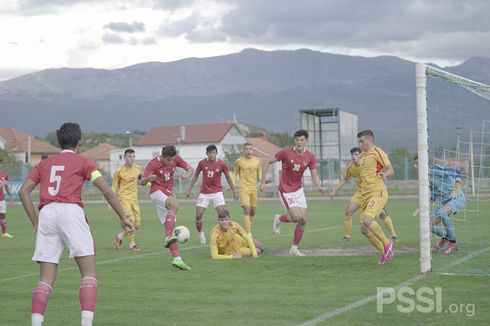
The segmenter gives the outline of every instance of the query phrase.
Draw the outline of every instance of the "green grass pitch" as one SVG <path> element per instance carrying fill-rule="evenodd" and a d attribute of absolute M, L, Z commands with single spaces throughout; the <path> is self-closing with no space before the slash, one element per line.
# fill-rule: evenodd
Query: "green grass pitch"
<path fill-rule="evenodd" d="M 156 210 L 151 203 L 141 204 L 143 219 L 142 226 L 135 237 L 142 250 L 139 254 L 130 252 L 125 241 L 122 251 L 114 250 L 113 237 L 119 230 L 116 216 L 102 204 L 86 204 L 86 210 L 96 242 L 99 295 L 94 325 L 313 325 L 488 325 L 490 314 L 488 295 L 490 291 L 489 224 L 488 219 L 466 217 L 466 221 L 455 221 L 462 248 L 452 257 L 442 257 L 435 254 L 433 260 L 434 271 L 422 277 L 418 276 L 419 266 L 418 219 L 411 216 L 418 203 L 413 199 L 391 200 L 388 207 L 400 240 L 395 246 L 395 258 L 383 267 L 376 264 L 378 258 L 359 231 L 359 217 L 354 215 L 353 237 L 350 243 L 338 243 L 342 234 L 343 212 L 346 200 L 309 200 L 308 223 L 300 248 L 318 256 L 298 257 L 287 256 L 295 224 L 283 224 L 280 236 L 272 235 L 272 216 L 283 211 L 278 201 L 261 201 L 259 205 L 253 233 L 269 250 L 257 259 L 246 257 L 240 260 L 214 261 L 210 259 L 209 246 L 200 246 L 194 225 L 194 203 L 182 203 L 176 225 L 186 225 L 191 231 L 191 241 L 180 246 L 182 258 L 194 269 L 189 272 L 172 269 L 169 252 L 163 248 L 163 229 L 156 217 Z M 35 237 L 33 229 L 20 205 L 8 207 L 9 231 L 15 235 L 15 239 L 0 239 L 0 325 L 29 325 L 31 293 L 38 279 L 38 265 L 31 261 Z M 66 251 L 61 261 L 59 273 L 45 316 L 45 325 L 78 325 L 80 317 L 78 298 L 79 273 L 74 261 L 68 259 Z M 378 287 L 407 286 L 417 292 L 420 288 L 439 289 L 441 297 L 438 303 L 443 310 L 424 312 L 416 307 L 409 312 L 400 312 L 411 303 L 397 299 L 391 304 L 384 304 L 380 313 L 375 296 Z M 242 223 L 241 209 L 237 203 L 228 201 L 228 207 L 234 220 Z M 216 214 L 209 208 L 205 215 L 206 233 L 216 224 Z M 430 304 L 417 300 L 415 295 L 405 295 L 412 303 L 426 307 Z M 480 203 L 479 214 L 490 211 L 490 203 Z M 343 254 L 364 252 L 356 256 Z M 426 294 L 426 299 L 439 299 Z"/>

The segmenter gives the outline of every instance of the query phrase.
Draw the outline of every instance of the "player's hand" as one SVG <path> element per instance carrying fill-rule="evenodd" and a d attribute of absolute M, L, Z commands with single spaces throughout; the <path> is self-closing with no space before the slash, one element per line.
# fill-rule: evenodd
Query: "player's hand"
<path fill-rule="evenodd" d="M 189 198 L 191 193 L 191 190 L 189 190 L 187 191 L 185 196 L 187 197 L 185 198 Z"/>
<path fill-rule="evenodd" d="M 262 183 L 260 183 L 258 187 L 258 188 L 262 193 L 263 191 L 265 187 L 266 186 Z"/>
<path fill-rule="evenodd" d="M 420 215 L 420 209 L 418 208 L 413 212 L 412 216 L 415 217 Z"/>
<path fill-rule="evenodd" d="M 318 191 L 322 194 L 326 192 L 326 189 L 322 187 L 320 187 L 319 186 Z"/>
<path fill-rule="evenodd" d="M 459 188 L 455 188 L 457 187 L 453 188 L 453 189 L 451 193 L 451 197 L 454 199 L 458 196 Z"/>
<path fill-rule="evenodd" d="M 10 205 L 14 203 L 14 198 L 15 197 L 11 196 L 9 198 L 8 204 Z"/>
<path fill-rule="evenodd" d="M 233 197 L 235 201 L 238 200 L 238 196 L 235 190 L 233 188 Z"/>
<path fill-rule="evenodd" d="M 126 232 L 129 234 L 132 234 L 134 231 L 134 226 L 132 222 L 131 221 L 127 215 L 122 221 L 121 219 L 121 226 L 124 230 Z"/>
<path fill-rule="evenodd" d="M 0 182 L 0 186 L 3 187 L 7 187 L 5 186 L 9 185 L 9 181 L 4 179 L 3 178 Z"/>
<path fill-rule="evenodd" d="M 266 179 L 265 182 L 265 184 L 269 184 L 272 183 L 272 179 L 268 178 L 270 179 Z"/>
<path fill-rule="evenodd" d="M 236 259 L 241 259 L 242 257 L 241 252 L 237 252 L 233 254 L 233 258 Z"/>
<path fill-rule="evenodd" d="M 148 182 L 152 182 L 156 179 L 156 175 L 154 174 L 149 175 L 146 179 L 147 181 Z"/>
<path fill-rule="evenodd" d="M 336 193 L 336 192 L 337 191 L 333 190 L 327 195 L 331 198 L 329 199 L 333 199 L 335 197 Z"/>

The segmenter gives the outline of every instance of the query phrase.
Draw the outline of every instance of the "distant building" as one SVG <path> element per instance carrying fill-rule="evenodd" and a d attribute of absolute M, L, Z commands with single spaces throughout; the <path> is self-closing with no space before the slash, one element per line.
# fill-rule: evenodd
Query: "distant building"
<path fill-rule="evenodd" d="M 118 150 L 119 148 L 111 144 L 107 143 L 103 143 L 80 154 L 89 158 L 94 161 L 101 172 L 106 173 L 110 173 L 110 155 L 111 151 Z"/>
<path fill-rule="evenodd" d="M 38 163 L 49 156 L 59 152 L 60 149 L 36 138 L 13 128 L 0 128 L 0 147 L 13 156 L 19 161 L 25 164 L 29 164 L 34 165 Z"/>
<path fill-rule="evenodd" d="M 194 168 L 195 168 L 200 160 L 206 156 L 205 149 L 207 145 L 215 144 L 218 150 L 218 155 L 221 159 L 225 159 L 225 151 L 235 152 L 240 151 L 242 146 L 246 139 L 239 130 L 234 123 L 214 123 L 209 124 L 162 126 L 154 127 L 149 130 L 139 141 L 133 148 L 136 153 L 137 164 L 141 165 L 143 169 L 148 161 L 161 154 L 162 147 L 168 145 L 175 145 L 180 155 Z M 123 163 L 123 154 L 125 149 L 119 149 L 110 151 L 110 173 L 113 174 L 118 166 Z"/>

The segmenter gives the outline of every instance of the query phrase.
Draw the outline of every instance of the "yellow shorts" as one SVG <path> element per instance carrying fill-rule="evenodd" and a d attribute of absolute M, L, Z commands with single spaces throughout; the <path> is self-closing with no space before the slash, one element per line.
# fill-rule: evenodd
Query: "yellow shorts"
<path fill-rule="evenodd" d="M 381 213 L 382 209 L 386 206 L 388 199 L 388 193 L 386 189 L 381 189 L 383 190 L 378 190 L 372 191 L 368 193 L 363 194 L 363 200 L 361 206 L 361 215 L 360 213 L 361 218 L 366 215 L 374 219 Z"/>
<path fill-rule="evenodd" d="M 138 202 L 132 201 L 120 201 L 121 205 L 124 210 L 130 217 L 133 221 L 134 222 L 138 222 L 138 224 L 141 220 L 141 215 L 139 206 Z"/>
<path fill-rule="evenodd" d="M 240 202 L 241 206 L 244 206 L 257 207 L 257 190 L 242 189 L 240 188 L 239 192 Z"/>
<path fill-rule="evenodd" d="M 361 205 L 363 200 L 363 197 L 361 193 L 357 191 L 356 191 L 354 195 L 351 197 L 350 202 L 355 203 Z"/>
<path fill-rule="evenodd" d="M 248 242 L 239 235 L 235 233 L 234 239 L 232 244 L 231 244 L 223 250 L 219 250 L 219 254 L 232 255 L 236 253 L 236 252 L 240 252 L 244 256 L 250 256 L 252 255 L 252 251 L 248 244 Z"/>

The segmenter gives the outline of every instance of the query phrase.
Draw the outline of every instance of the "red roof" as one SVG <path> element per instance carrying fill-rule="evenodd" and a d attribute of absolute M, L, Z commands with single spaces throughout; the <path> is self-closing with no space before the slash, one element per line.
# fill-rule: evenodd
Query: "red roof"
<path fill-rule="evenodd" d="M 87 157 L 93 160 L 93 161 L 106 160 L 110 160 L 110 156 L 109 151 L 116 149 L 118 149 L 118 147 L 108 143 L 102 143 L 95 147 L 80 154 Z"/>
<path fill-rule="evenodd" d="M 176 145 L 178 142 L 178 138 L 181 133 L 181 127 L 185 127 L 185 139 L 180 141 L 180 144 L 207 143 L 219 143 L 234 125 L 233 123 L 217 123 L 213 124 L 190 125 L 168 126 L 152 127 L 139 141 L 137 145 L 139 146 L 160 145 Z"/>
<path fill-rule="evenodd" d="M 253 144 L 255 151 L 254 151 L 257 156 L 262 159 L 262 158 L 267 159 L 273 157 L 281 148 L 263 138 L 247 138 L 247 141 Z"/>
<path fill-rule="evenodd" d="M 31 153 L 50 154 L 58 153 L 60 149 L 46 142 L 40 140 L 32 136 L 30 136 L 20 131 L 13 128 L 0 128 L 0 135 L 6 142 L 5 149 L 7 152 L 14 153 L 28 152 L 28 142 L 29 136 L 31 139 Z"/>

